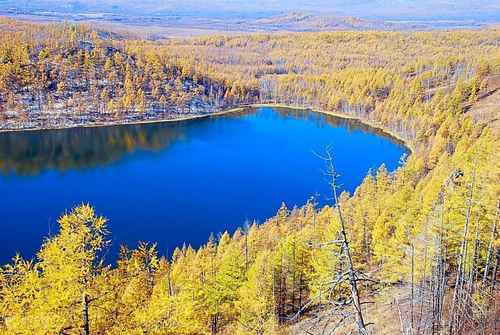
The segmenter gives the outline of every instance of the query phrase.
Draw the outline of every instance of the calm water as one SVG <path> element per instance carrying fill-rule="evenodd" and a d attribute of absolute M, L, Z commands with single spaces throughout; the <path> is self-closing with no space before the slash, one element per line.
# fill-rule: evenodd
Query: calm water
<path fill-rule="evenodd" d="M 139 240 L 159 242 L 160 253 L 167 254 L 184 242 L 197 246 L 203 244 L 212 232 L 233 231 L 247 219 L 261 222 L 276 213 L 283 200 L 290 208 L 294 205 L 303 205 L 312 196 L 319 193 L 318 202 L 325 205 L 329 193 L 321 171 L 323 164 L 311 151 L 324 152 L 325 146 L 333 143 L 333 153 L 344 189 L 352 192 L 361 181 L 369 168 L 376 169 L 384 162 L 390 171 L 396 169 L 405 150 L 401 144 L 354 121 L 289 109 L 259 108 L 245 113 L 172 123 L 0 134 L 0 263 L 6 263 L 18 250 L 25 259 L 34 256 L 45 236 L 57 229 L 56 220 L 63 211 L 83 202 L 91 203 L 98 212 L 108 218 L 112 241 L 111 258 L 115 257 L 119 243 L 134 247 Z"/>

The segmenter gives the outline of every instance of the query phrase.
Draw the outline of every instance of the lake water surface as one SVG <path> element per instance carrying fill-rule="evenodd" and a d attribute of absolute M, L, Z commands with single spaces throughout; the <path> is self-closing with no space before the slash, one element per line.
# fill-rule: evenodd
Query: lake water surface
<path fill-rule="evenodd" d="M 283 201 L 290 207 L 303 205 L 315 194 L 320 205 L 327 204 L 329 193 L 322 174 L 323 162 L 312 153 L 322 153 L 327 145 L 333 144 L 333 154 L 343 189 L 353 192 L 370 169 L 377 169 L 384 162 L 389 170 L 397 169 L 401 156 L 407 151 L 402 144 L 378 131 L 367 127 L 358 122 L 294 109 L 263 107 L 244 112 L 187 121 L 110 127 L 9 133 L 0 133 L 0 253 L 0 264 L 9 262 L 17 251 L 26 259 L 34 256 L 45 236 L 57 230 L 57 219 L 63 211 L 81 203 L 91 203 L 98 213 L 107 216 L 112 242 L 109 259 L 116 258 L 119 243 L 135 247 L 138 241 L 157 241 L 160 253 L 167 255 L 184 242 L 196 247 L 206 242 L 210 234 L 226 231 L 233 232 L 247 220 L 261 222 L 274 215 Z"/>

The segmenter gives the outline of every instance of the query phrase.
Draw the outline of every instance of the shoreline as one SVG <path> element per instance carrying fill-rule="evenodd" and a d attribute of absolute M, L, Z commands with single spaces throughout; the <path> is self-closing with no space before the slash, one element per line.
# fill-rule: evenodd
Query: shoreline
<path fill-rule="evenodd" d="M 334 111 L 329 111 L 311 108 L 305 107 L 294 106 L 283 104 L 267 104 L 263 103 L 261 104 L 254 104 L 249 107 L 277 107 L 294 109 L 308 111 L 321 114 L 332 116 L 344 119 L 353 120 L 357 121 L 364 125 L 381 131 L 387 135 L 403 143 L 406 148 L 410 151 L 410 154 L 413 154 L 415 150 L 411 142 L 399 134 L 386 128 L 382 125 L 376 124 L 367 120 L 354 116 Z"/>
<path fill-rule="evenodd" d="M 15 132 L 47 131 L 56 130 L 72 129 L 81 128 L 96 128 L 118 126 L 136 125 L 145 124 L 149 124 L 171 122 L 179 122 L 191 120 L 204 118 L 212 116 L 221 116 L 226 114 L 238 112 L 242 111 L 246 108 L 251 108 L 253 105 L 243 105 L 243 106 L 208 114 L 194 115 L 183 117 L 178 117 L 170 119 L 145 120 L 126 122 L 117 122 L 89 124 L 82 124 L 70 126 L 48 127 L 35 128 L 17 129 L 0 129 L 0 133 Z"/>
<path fill-rule="evenodd" d="M 346 119 L 357 121 L 369 127 L 380 130 L 389 136 L 403 143 L 405 147 L 409 150 L 410 154 L 414 154 L 414 148 L 411 142 L 403 137 L 403 136 L 380 125 L 358 117 L 334 111 L 329 111 L 305 107 L 299 106 L 295 106 L 277 103 L 255 103 L 257 104 L 241 105 L 241 106 L 208 114 L 185 116 L 187 117 L 178 117 L 170 119 L 146 120 L 127 122 L 123 122 L 99 124 L 84 124 L 80 125 L 42 128 L 14 129 L 4 129 L 0 130 L 0 133 L 15 132 L 47 131 L 80 128 L 96 128 L 117 126 L 136 125 L 186 121 L 221 116 L 234 113 L 239 113 L 249 108 L 270 107 L 287 108 L 312 112 L 336 117 Z"/>

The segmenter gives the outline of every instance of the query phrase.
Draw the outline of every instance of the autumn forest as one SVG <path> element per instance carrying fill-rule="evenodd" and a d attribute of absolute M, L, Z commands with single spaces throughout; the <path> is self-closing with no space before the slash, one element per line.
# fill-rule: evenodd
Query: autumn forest
<path fill-rule="evenodd" d="M 59 215 L 57 232 L 47 236 L 33 259 L 19 254 L 0 269 L 0 334 L 257 334 L 498 334 L 500 330 L 500 240 L 498 235 L 500 203 L 500 31 L 496 26 L 473 30 L 315 32 L 223 35 L 153 41 L 89 24 L 63 23 L 36 23 L 0 18 L 0 131 L 12 131 L 110 125 L 201 117 L 253 105 L 284 105 L 356 119 L 404 142 L 410 153 L 393 172 L 383 165 L 369 171 L 354 192 L 340 192 L 335 157 L 328 146 L 317 154 L 332 194 L 330 205 L 319 206 L 312 197 L 309 203 L 276 207 L 276 215 L 263 223 L 248 222 L 235 231 L 209 236 L 202 247 L 178 246 L 170 256 L 159 253 L 155 241 L 140 242 L 133 248 L 122 247 L 115 263 L 108 261 L 109 234 L 106 218 L 91 204 L 78 204 Z"/>

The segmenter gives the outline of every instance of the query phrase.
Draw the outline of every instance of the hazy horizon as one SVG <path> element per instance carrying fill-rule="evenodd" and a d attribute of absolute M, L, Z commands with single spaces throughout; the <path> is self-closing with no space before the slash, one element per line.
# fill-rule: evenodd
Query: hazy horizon
<path fill-rule="evenodd" d="M 0 12 L 21 14 L 51 12 L 74 14 L 92 14 L 103 13 L 125 15 L 169 16 L 223 18 L 255 18 L 264 17 L 296 11 L 325 15 L 344 16 L 351 16 L 370 19 L 387 20 L 416 20 L 421 21 L 444 20 L 459 20 L 500 21 L 500 3 L 496 1 L 477 0 L 473 1 L 419 0 L 390 0 L 386 1 L 376 0 L 343 1 L 335 0 L 313 0 L 305 4 L 301 1 L 295 0 L 215 0 L 211 1 L 201 0 L 184 1 L 178 0 L 149 0 L 137 1 L 115 0 L 79 0 L 43 0 L 37 1 L 27 0 L 0 0 Z"/>

